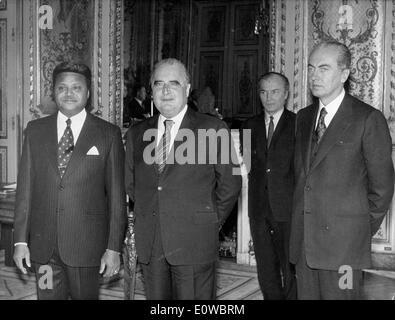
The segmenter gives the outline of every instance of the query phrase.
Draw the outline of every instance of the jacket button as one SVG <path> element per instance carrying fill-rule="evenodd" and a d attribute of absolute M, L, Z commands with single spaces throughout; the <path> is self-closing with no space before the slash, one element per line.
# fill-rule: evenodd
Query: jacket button
<path fill-rule="evenodd" d="M 265 170 L 267 171 L 265 172 L 270 173 L 271 171 L 271 169 L 269 168 Z"/>
<path fill-rule="evenodd" d="M 162 191 L 162 186 L 158 186 L 157 190 L 158 188 L 158 191 Z"/>
<path fill-rule="evenodd" d="M 306 191 L 310 191 L 311 189 L 311 187 L 310 186 L 306 186 L 305 189 Z"/>
<path fill-rule="evenodd" d="M 154 216 L 156 216 L 156 212 L 154 210 L 153 215 Z"/>
<path fill-rule="evenodd" d="M 329 227 L 327 226 L 325 226 L 325 230 L 328 231 L 329 229 Z"/>

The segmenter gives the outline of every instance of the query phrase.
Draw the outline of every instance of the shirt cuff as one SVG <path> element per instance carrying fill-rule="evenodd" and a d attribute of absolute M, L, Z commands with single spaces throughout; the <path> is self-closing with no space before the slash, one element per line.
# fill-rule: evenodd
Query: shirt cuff
<path fill-rule="evenodd" d="M 27 243 L 25 242 L 18 242 L 14 244 L 14 247 L 18 245 L 23 245 L 27 246 Z"/>

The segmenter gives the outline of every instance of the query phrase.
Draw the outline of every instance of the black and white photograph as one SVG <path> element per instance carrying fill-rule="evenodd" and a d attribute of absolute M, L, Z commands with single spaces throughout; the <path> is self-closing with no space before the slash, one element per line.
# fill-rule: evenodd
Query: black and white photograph
<path fill-rule="evenodd" d="M 0 300 L 145 300 L 143 318 L 247 315 L 266 300 L 395 300 L 395 0 L 0 0 Z M 190 304 L 170 304 L 174 300 Z"/>

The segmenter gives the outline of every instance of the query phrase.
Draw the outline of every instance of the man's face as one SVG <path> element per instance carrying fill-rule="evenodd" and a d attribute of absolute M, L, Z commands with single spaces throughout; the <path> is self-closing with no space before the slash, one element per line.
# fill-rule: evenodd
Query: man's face
<path fill-rule="evenodd" d="M 260 81 L 259 86 L 259 94 L 261 102 L 265 110 L 269 114 L 273 114 L 285 107 L 286 100 L 288 96 L 288 92 L 285 88 L 285 84 L 283 79 L 279 76 L 275 75 L 271 75 L 271 76 L 267 78 Z"/>
<path fill-rule="evenodd" d="M 139 91 L 137 93 L 137 97 L 140 101 L 144 101 L 146 98 L 146 91 L 145 87 L 141 87 Z"/>
<path fill-rule="evenodd" d="M 319 98 L 324 105 L 328 104 L 340 94 L 349 75 L 349 69 L 341 69 L 338 65 L 337 61 L 339 53 L 337 48 L 330 47 L 324 47 L 316 49 L 310 56 L 308 67 L 308 78 L 310 90 L 314 96 Z"/>
<path fill-rule="evenodd" d="M 72 72 L 63 72 L 58 75 L 55 82 L 54 90 L 54 94 L 55 102 L 57 106 L 62 113 L 68 117 L 70 117 L 77 114 L 85 108 L 87 101 L 89 97 L 89 92 L 84 76 L 80 74 Z"/>
<path fill-rule="evenodd" d="M 162 115 L 167 118 L 171 118 L 175 116 L 185 107 L 190 88 L 190 84 L 187 84 L 181 66 L 177 65 L 163 64 L 155 71 L 152 85 L 153 95 L 153 100 L 157 108 Z"/>

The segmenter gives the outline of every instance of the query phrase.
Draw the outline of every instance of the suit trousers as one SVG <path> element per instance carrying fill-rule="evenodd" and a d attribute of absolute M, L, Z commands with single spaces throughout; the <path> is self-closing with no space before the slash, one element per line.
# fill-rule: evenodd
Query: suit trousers
<path fill-rule="evenodd" d="M 165 256 L 160 233 L 161 233 L 159 219 L 157 219 L 155 230 L 155 236 L 150 261 L 148 264 L 141 263 L 144 279 L 146 296 L 147 300 L 214 300 L 216 296 L 215 262 L 193 265 L 173 265 L 168 262 Z"/>
<path fill-rule="evenodd" d="M 99 296 L 99 273 L 100 267 L 72 267 L 64 264 L 60 257 L 58 249 L 56 247 L 48 263 L 44 265 L 40 263 L 34 262 L 33 265 L 35 272 L 37 283 L 37 295 L 39 300 L 66 300 L 70 299 L 77 300 L 97 300 Z"/>
<path fill-rule="evenodd" d="M 275 221 L 270 206 L 267 191 L 262 200 L 265 206 L 264 211 L 259 217 L 250 217 L 250 227 L 252 235 L 257 266 L 258 281 L 265 300 L 296 300 L 296 283 L 294 267 L 289 261 L 290 221 Z"/>
<path fill-rule="evenodd" d="M 352 270 L 351 274 L 342 273 L 332 270 L 327 270 L 313 269 L 308 266 L 304 246 L 304 242 L 303 245 L 301 256 L 296 264 L 297 289 L 298 299 L 301 300 L 357 300 L 362 299 L 362 285 L 363 279 L 362 274 L 362 270 Z"/>

